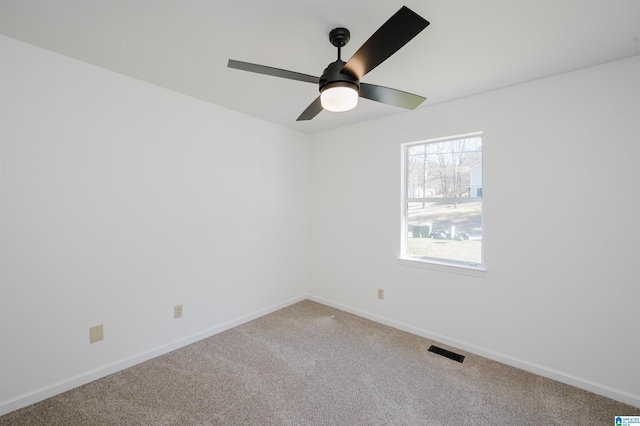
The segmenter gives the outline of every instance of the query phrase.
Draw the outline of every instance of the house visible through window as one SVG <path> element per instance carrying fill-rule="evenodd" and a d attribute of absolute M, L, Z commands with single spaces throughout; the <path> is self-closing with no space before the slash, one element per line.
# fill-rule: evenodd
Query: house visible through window
<path fill-rule="evenodd" d="M 447 138 L 403 144 L 403 219 L 402 258 L 406 259 L 479 268 L 483 268 L 482 219 L 482 197 L 483 193 L 482 170 L 482 134 L 477 133 Z"/>

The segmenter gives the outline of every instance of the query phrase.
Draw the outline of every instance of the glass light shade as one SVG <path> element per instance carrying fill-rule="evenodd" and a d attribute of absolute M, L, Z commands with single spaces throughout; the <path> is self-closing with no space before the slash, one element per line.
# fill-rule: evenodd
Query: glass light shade
<path fill-rule="evenodd" d="M 321 104 L 323 109 L 334 112 L 342 112 L 350 110 L 356 107 L 359 95 L 355 88 L 342 86 L 335 87 L 330 87 L 321 92 Z"/>

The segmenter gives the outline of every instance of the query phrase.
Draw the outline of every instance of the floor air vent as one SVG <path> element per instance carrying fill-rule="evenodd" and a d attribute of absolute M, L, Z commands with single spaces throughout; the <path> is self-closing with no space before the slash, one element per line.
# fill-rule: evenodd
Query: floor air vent
<path fill-rule="evenodd" d="M 462 363 L 465 357 L 465 356 L 437 347 L 433 345 L 432 344 L 428 350 L 430 352 L 432 352 L 438 354 L 458 362 Z"/>

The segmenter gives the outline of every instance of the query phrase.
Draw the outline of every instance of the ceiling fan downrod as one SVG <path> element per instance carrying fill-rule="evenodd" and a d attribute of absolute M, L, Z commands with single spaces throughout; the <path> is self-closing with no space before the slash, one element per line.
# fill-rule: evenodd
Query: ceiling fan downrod
<path fill-rule="evenodd" d="M 331 30 L 329 34 L 329 39 L 332 45 L 338 48 L 338 60 L 341 61 L 341 48 L 345 46 L 349 42 L 350 38 L 350 33 L 348 29 L 344 28 L 336 28 Z"/>

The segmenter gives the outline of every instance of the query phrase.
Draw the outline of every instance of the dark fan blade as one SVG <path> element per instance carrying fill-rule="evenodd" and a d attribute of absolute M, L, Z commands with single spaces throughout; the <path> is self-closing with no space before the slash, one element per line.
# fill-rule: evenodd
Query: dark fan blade
<path fill-rule="evenodd" d="M 318 96 L 306 109 L 297 119 L 296 121 L 306 121 L 312 119 L 323 110 L 320 97 Z"/>
<path fill-rule="evenodd" d="M 414 109 L 422 103 L 426 98 L 421 96 L 402 91 L 381 86 L 364 83 L 360 83 L 360 89 L 359 93 L 360 97 L 395 106 L 408 109 Z"/>
<path fill-rule="evenodd" d="M 271 67 L 234 60 L 230 59 L 227 67 L 241 70 L 258 73 L 283 78 L 318 84 L 320 78 L 309 75 L 295 72 Z"/>
<path fill-rule="evenodd" d="M 429 22 L 405 6 L 404 6 L 386 22 L 367 40 L 345 65 L 342 72 L 347 73 L 359 79 L 372 70 L 392 55 L 401 48 L 429 25 Z"/>

